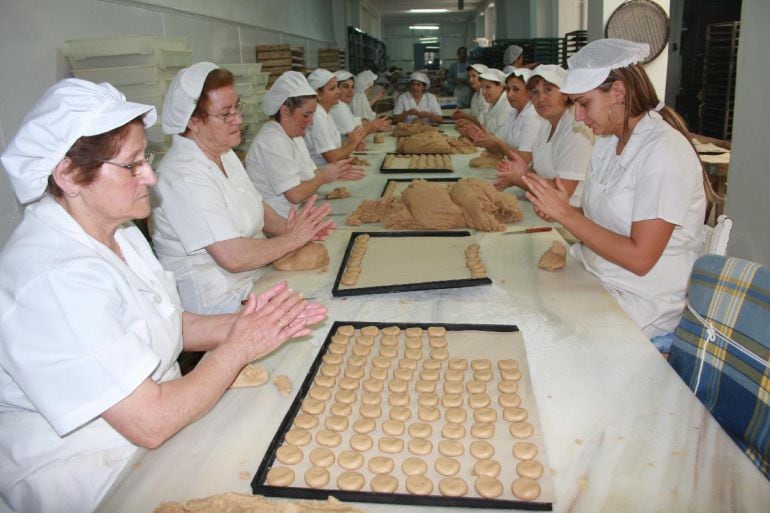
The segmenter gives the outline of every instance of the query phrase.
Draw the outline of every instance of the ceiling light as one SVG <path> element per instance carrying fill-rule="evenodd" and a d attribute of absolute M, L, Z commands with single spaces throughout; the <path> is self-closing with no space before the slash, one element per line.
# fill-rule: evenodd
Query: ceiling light
<path fill-rule="evenodd" d="M 439 30 L 439 26 L 435 25 L 412 25 L 408 27 L 410 28 L 408 29 L 417 30 Z"/>
<path fill-rule="evenodd" d="M 435 38 L 421 38 L 420 37 L 419 42 L 426 43 L 437 43 L 439 39 Z"/>
<path fill-rule="evenodd" d="M 411 9 L 407 12 L 414 13 L 437 13 L 448 12 L 448 9 L 442 8 L 438 9 Z"/>

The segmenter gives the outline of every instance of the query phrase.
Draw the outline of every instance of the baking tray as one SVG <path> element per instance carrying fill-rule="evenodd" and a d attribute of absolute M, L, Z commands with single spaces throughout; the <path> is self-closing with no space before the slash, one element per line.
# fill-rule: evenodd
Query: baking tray
<path fill-rule="evenodd" d="M 427 177 L 425 178 L 389 178 L 386 182 L 380 197 L 384 197 L 391 183 L 406 183 L 408 184 L 415 180 L 421 180 L 429 182 L 448 183 L 455 183 L 461 179 L 458 177 L 436 178 Z M 400 192 L 404 189 L 400 190 L 395 192 Z"/>
<path fill-rule="evenodd" d="M 383 166 L 388 155 L 392 155 L 398 158 L 404 158 L 402 154 L 396 153 L 386 153 L 380 167 L 380 172 L 384 174 L 407 173 L 417 174 L 426 173 L 453 173 L 454 169 L 438 168 L 425 168 L 421 169 L 399 168 L 384 168 Z"/>
<path fill-rule="evenodd" d="M 274 497 L 325 500 L 331 495 L 341 501 L 450 507 L 461 507 L 539 511 L 552 511 L 554 492 L 548 464 L 547 454 L 537 411 L 523 339 L 516 325 L 432 323 L 418 323 L 342 321 L 334 321 L 296 396 L 283 419 L 266 452 L 251 483 L 253 494 Z M 419 327 L 425 330 L 433 326 L 444 327 L 447 331 L 449 357 L 466 358 L 468 362 L 476 358 L 514 358 L 518 360 L 522 375 L 518 392 L 522 397 L 522 407 L 526 407 L 534 415 L 528 419 L 536 428 L 535 434 L 526 440 L 539 443 L 537 460 L 543 464 L 544 472 L 538 481 L 541 486 L 540 500 L 529 501 L 516 499 L 471 497 L 442 497 L 436 486 L 430 495 L 415 495 L 407 493 L 384 493 L 369 491 L 346 491 L 331 487 L 313 488 L 305 486 L 302 475 L 295 474 L 295 483 L 300 482 L 303 486 L 275 486 L 267 484 L 267 476 L 276 461 L 276 452 L 280 447 L 295 418 L 301 410 L 302 403 L 312 386 L 337 329 L 343 325 L 353 326 L 357 331 L 364 326 L 375 326 L 380 329 L 390 326 L 397 326 L 402 329 L 399 339 L 403 347 L 404 330 L 409 327 Z M 495 453 L 495 458 L 504 466 L 499 475 L 504 480 L 503 492 L 512 497 L 509 480 L 517 475 L 515 470 L 507 469 L 517 460 L 508 453 Z M 458 353 L 451 353 L 453 332 L 470 332 L 475 341 L 470 344 L 466 341 Z M 495 332 L 514 343 L 502 349 L 487 338 L 482 338 L 484 343 L 478 344 L 475 337 L 490 337 L 484 332 Z M 335 448 L 337 453 L 347 448 L 345 439 Z M 357 412 L 350 415 L 350 426 L 358 416 Z M 320 418 L 318 426 L 309 430 L 316 431 L 324 424 Z M 373 359 L 375 347 L 379 346 L 379 334 L 371 354 Z M 364 377 L 368 376 L 371 366 L 369 362 Z M 415 416 L 404 424 L 418 421 Z M 379 427 L 370 433 L 374 439 Z M 468 485 L 469 492 L 474 489 L 471 481 Z M 410 457 L 405 447 L 403 457 Z M 429 467 L 428 473 L 436 475 Z M 303 462 L 309 459 L 305 454 Z M 332 397 L 326 402 L 334 402 Z"/>
<path fill-rule="evenodd" d="M 351 232 L 349 241 L 344 253 L 332 290 L 332 295 L 336 297 L 427 290 L 468 287 L 493 284 L 489 277 L 481 278 L 458 278 L 429 280 L 429 281 L 398 283 L 383 285 L 365 285 L 348 287 L 341 284 L 341 279 L 356 237 L 365 234 L 370 235 L 370 246 L 372 239 L 389 238 L 445 238 L 468 237 L 466 246 L 474 242 L 469 231 L 374 231 L 370 232 Z M 435 256 L 429 261 L 425 273 L 435 268 Z M 407 265 L 420 260 L 415 258 L 410 258 L 401 263 Z M 396 258 L 397 254 L 387 253 L 388 258 Z M 366 281 L 365 277 L 358 281 Z M 464 250 L 461 254 L 465 259 Z M 389 265 L 394 262 L 389 262 L 385 265 Z"/>

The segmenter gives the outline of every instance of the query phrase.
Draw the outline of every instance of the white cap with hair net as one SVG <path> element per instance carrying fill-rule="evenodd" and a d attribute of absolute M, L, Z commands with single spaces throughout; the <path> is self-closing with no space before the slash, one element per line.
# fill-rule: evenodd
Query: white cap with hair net
<path fill-rule="evenodd" d="M 279 77 L 264 96 L 262 106 L 262 111 L 266 114 L 271 116 L 276 114 L 287 99 L 292 97 L 309 96 L 315 97 L 316 93 L 302 74 L 296 71 L 286 71 Z"/>
<path fill-rule="evenodd" d="M 329 71 L 328 69 L 318 68 L 312 72 L 308 75 L 307 80 L 311 87 L 315 90 L 321 89 L 331 80 L 335 78 L 334 74 Z"/>
<path fill-rule="evenodd" d="M 467 69 L 472 69 L 476 71 L 479 75 L 487 71 L 488 67 L 485 65 L 481 63 L 475 63 L 468 66 Z"/>
<path fill-rule="evenodd" d="M 517 59 L 521 56 L 523 52 L 523 48 L 517 45 L 511 45 L 506 48 L 504 53 L 503 60 L 503 65 L 512 65 L 516 59 Z"/>
<path fill-rule="evenodd" d="M 525 84 L 532 73 L 532 71 L 526 68 L 516 68 L 512 66 L 506 68 L 504 72 L 506 76 L 506 81 L 512 75 L 519 77 Z"/>
<path fill-rule="evenodd" d="M 501 70 L 494 68 L 488 68 L 486 72 L 485 72 L 480 75 L 480 79 L 485 80 L 492 81 L 500 83 L 504 85 L 506 76 Z"/>
<path fill-rule="evenodd" d="M 560 88 L 564 93 L 563 88 L 567 72 L 561 66 L 553 64 L 541 64 L 529 72 L 529 78 L 527 78 L 527 82 L 538 76 L 544 80 Z"/>
<path fill-rule="evenodd" d="M 355 91 L 358 92 L 365 93 L 368 88 L 374 85 L 377 75 L 369 70 L 365 70 L 358 74 L 355 78 Z"/>
<path fill-rule="evenodd" d="M 355 77 L 354 76 L 353 74 L 346 70 L 339 70 L 334 72 L 334 75 L 338 82 L 338 83 Z"/>
<path fill-rule="evenodd" d="M 191 116 L 194 111 L 202 91 L 206 79 L 211 71 L 220 67 L 210 62 L 199 62 L 179 71 L 169 86 L 164 101 L 162 112 L 162 128 L 164 133 L 173 135 L 183 133 L 186 129 Z"/>
<path fill-rule="evenodd" d="M 577 53 L 568 59 L 569 70 L 565 84 L 562 88 L 562 92 L 572 94 L 578 94 L 587 92 L 602 84 L 607 78 L 611 70 L 628 66 L 639 62 L 649 56 L 649 45 L 645 43 L 639 43 L 621 39 L 608 38 L 594 41 L 581 48 Z"/>
<path fill-rule="evenodd" d="M 425 84 L 426 88 L 430 85 L 430 81 L 426 74 L 416 71 L 410 75 L 410 82 L 412 81 L 416 81 L 421 82 Z"/>
<path fill-rule="evenodd" d="M 21 127 L 0 158 L 19 200 L 23 204 L 39 199 L 47 189 L 48 177 L 70 149 L 80 137 L 100 135 L 122 126 L 140 116 L 146 128 L 156 123 L 157 115 L 153 106 L 125 101 L 125 96 L 111 85 L 107 83 L 96 84 L 85 80 L 71 78 L 60 81 L 47 90 L 24 118 Z"/>

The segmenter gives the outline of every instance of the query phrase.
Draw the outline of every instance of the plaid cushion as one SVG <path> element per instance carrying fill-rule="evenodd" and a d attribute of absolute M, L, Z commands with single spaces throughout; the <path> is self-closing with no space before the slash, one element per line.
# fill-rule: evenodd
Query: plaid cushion
<path fill-rule="evenodd" d="M 770 361 L 770 269 L 749 261 L 707 254 L 697 260 L 692 271 L 689 293 L 689 304 L 698 316 L 686 309 L 676 330 L 669 362 L 727 432 L 762 472 L 770 480 Z M 703 318 L 720 333 L 710 332 L 697 317 Z M 728 343 L 725 337 L 737 344 L 742 350 Z"/>

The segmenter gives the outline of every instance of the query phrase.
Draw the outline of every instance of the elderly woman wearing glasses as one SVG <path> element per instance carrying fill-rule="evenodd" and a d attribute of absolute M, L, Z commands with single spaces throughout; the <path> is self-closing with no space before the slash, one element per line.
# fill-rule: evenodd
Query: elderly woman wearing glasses
<path fill-rule="evenodd" d="M 1 157 L 20 203 L 28 203 L 23 219 L 0 254 L 0 496 L 3 511 L 91 512 L 139 446 L 154 448 L 209 411 L 246 363 L 275 349 L 288 339 L 310 333 L 306 325 L 323 319 L 324 307 L 307 303 L 280 284 L 256 299 L 252 294 L 240 314 L 202 316 L 182 311 L 173 276 L 161 268 L 145 238 L 130 221 L 150 214 L 149 189 L 157 180 L 146 156 L 145 127 L 155 123 L 155 108 L 127 101 L 113 86 L 66 78 L 49 89 L 26 116 L 22 126 Z M 209 357 L 183 378 L 175 361 L 181 350 L 209 350 Z"/>
<path fill-rule="evenodd" d="M 291 208 L 286 219 L 264 202 L 232 148 L 240 143 L 241 118 L 232 73 L 211 63 L 201 62 L 179 72 L 167 91 L 162 115 L 164 133 L 173 134 L 172 147 L 158 167 L 158 182 L 150 226 L 156 252 L 164 268 L 174 272 L 184 308 L 197 313 L 223 313 L 236 311 L 262 273 L 266 265 L 314 240 L 323 240 L 334 224 L 325 218 L 331 208 L 327 206 L 314 207 L 315 196 L 311 196 L 300 213 Z"/>

